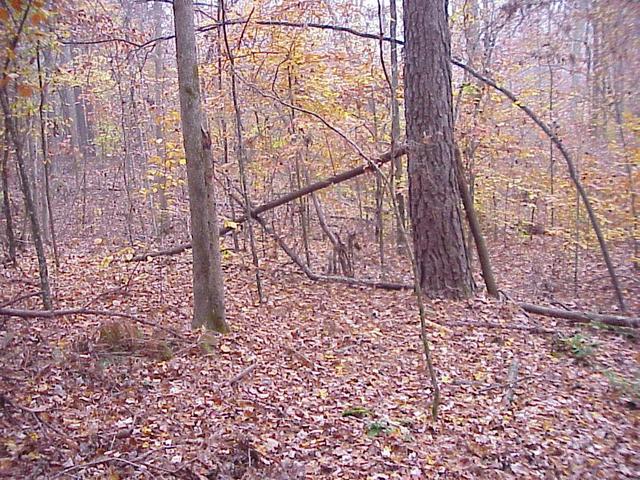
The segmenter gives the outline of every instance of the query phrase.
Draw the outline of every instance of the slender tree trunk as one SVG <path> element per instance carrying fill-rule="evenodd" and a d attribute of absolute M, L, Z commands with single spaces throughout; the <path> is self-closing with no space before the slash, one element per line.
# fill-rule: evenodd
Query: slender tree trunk
<path fill-rule="evenodd" d="M 159 157 L 164 160 L 166 153 L 166 148 L 163 130 L 163 124 L 164 116 L 162 96 L 163 92 L 164 66 L 164 49 L 161 41 L 155 48 L 154 63 L 155 84 L 154 89 L 154 105 L 156 149 Z M 158 190 L 158 201 L 160 210 L 159 221 L 159 228 L 161 241 L 171 228 L 168 207 L 166 188 L 167 169 L 163 160 L 162 174 L 156 176 L 156 181 L 159 185 Z M 162 21 L 164 14 L 162 2 L 154 2 L 153 7 L 154 34 L 157 38 L 163 34 Z"/>
<path fill-rule="evenodd" d="M 73 87 L 74 105 L 76 121 L 76 125 L 81 153 L 84 156 L 92 156 L 92 148 L 89 142 L 88 120 L 87 119 L 85 102 L 81 86 L 77 85 Z"/>
<path fill-rule="evenodd" d="M 400 121 L 399 104 L 397 95 L 399 80 L 398 53 L 397 54 L 398 45 L 395 41 L 397 34 L 397 25 L 398 21 L 396 0 L 390 0 L 390 33 L 391 43 L 390 48 L 391 80 L 391 150 L 394 151 L 398 144 L 400 136 Z M 396 244 L 401 254 L 404 248 L 402 229 L 406 227 L 405 197 L 401 191 L 402 175 L 402 157 L 397 157 L 393 163 L 393 179 L 394 191 L 399 212 L 396 224 Z"/>
<path fill-rule="evenodd" d="M 44 169 L 44 178 L 45 202 L 47 211 L 48 225 L 50 233 L 53 250 L 55 266 L 59 269 L 60 265 L 57 244 L 50 184 L 50 165 L 51 161 L 48 154 L 46 134 L 46 129 L 44 111 L 44 107 L 46 99 L 45 94 L 42 67 L 40 57 L 40 50 L 38 47 L 36 59 L 37 63 L 40 95 L 39 112 L 40 130 L 42 158 Z"/>
<path fill-rule="evenodd" d="M 627 186 L 629 201 L 629 205 L 631 216 L 631 224 L 628 230 L 629 237 L 633 247 L 633 259 L 632 263 L 635 270 L 640 270 L 640 243 L 637 238 L 638 213 L 636 204 L 637 194 L 635 189 L 634 174 L 634 164 L 632 158 L 625 158 L 624 163 L 625 172 L 627 176 Z M 627 146 L 623 125 L 621 100 L 617 99 L 614 102 L 616 123 L 621 146 L 625 157 L 628 155 Z"/>
<path fill-rule="evenodd" d="M 125 190 L 127 199 L 127 210 L 125 218 L 127 232 L 130 244 L 134 245 L 133 220 L 133 214 L 134 210 L 132 194 L 131 177 L 131 173 L 133 169 L 132 165 L 130 144 L 125 115 L 126 115 L 125 109 L 126 101 L 123 95 L 121 77 L 117 64 L 113 69 L 113 73 L 116 79 L 116 83 L 117 87 L 120 106 L 120 127 L 121 131 L 123 152 L 122 161 L 122 166 L 123 186 Z"/>
<path fill-rule="evenodd" d="M 305 198 L 301 197 L 298 202 L 300 222 L 302 233 L 303 245 L 307 264 L 311 269 L 311 260 L 309 242 L 309 219 L 307 202 Z M 309 183 L 306 173 L 306 165 L 300 166 L 301 161 L 304 162 L 304 158 L 301 149 L 303 148 L 301 144 L 305 142 L 305 154 L 307 149 L 305 140 L 298 142 L 297 150 L 295 158 L 295 169 L 296 185 L 297 189 L 302 189 L 302 168 L 305 168 L 305 177 Z M 296 103 L 293 91 L 293 81 L 291 71 L 291 66 L 287 70 L 289 102 L 292 106 Z M 290 133 L 293 138 L 297 138 L 298 134 L 295 119 L 295 109 L 290 108 Z"/>
<path fill-rule="evenodd" d="M 381 274 L 383 281 L 386 276 L 385 254 L 384 245 L 384 199 L 385 189 L 381 172 L 376 172 L 375 209 L 375 232 L 378 245 L 378 255 Z M 379 140 L 377 112 L 375 98 L 372 91 L 370 102 L 373 118 L 373 143 L 377 146 Z M 381 59 L 382 57 L 382 48 L 381 46 Z M 382 18 L 379 23 L 382 25 Z M 395 164 L 392 161 L 392 166 Z"/>
<path fill-rule="evenodd" d="M 306 199 L 302 196 L 299 200 L 299 213 L 303 244 L 307 264 L 311 269 L 311 261 L 309 241 L 309 223 L 307 205 Z M 302 155 L 300 151 L 296 152 L 295 169 L 296 185 L 298 189 L 302 189 L 302 174 L 301 169 L 307 166 L 300 167 L 301 160 L 300 158 Z"/>
<path fill-rule="evenodd" d="M 223 280 L 219 243 L 219 235 L 214 187 L 210 137 L 203 127 L 203 120 L 197 59 L 193 6 L 191 0 L 174 0 L 173 4 L 175 23 L 179 92 L 184 149 L 186 157 L 191 219 L 191 230 L 193 250 L 193 276 L 194 310 L 192 325 L 195 329 L 202 326 L 221 332 L 227 332 L 228 328 L 225 317 Z"/>
<path fill-rule="evenodd" d="M 226 14 L 224 1 L 220 0 L 223 23 L 222 27 L 225 45 L 231 68 L 231 90 L 236 120 L 236 134 L 238 145 L 238 162 L 240 178 L 243 196 L 245 200 L 245 214 L 247 218 L 247 231 L 249 239 L 252 258 L 255 270 L 256 284 L 260 303 L 262 303 L 264 299 L 259 263 L 252 226 L 250 189 L 246 172 L 246 153 L 243 139 L 242 118 L 237 92 L 236 83 L 235 61 L 228 41 L 226 27 Z"/>
<path fill-rule="evenodd" d="M 59 85 L 60 102 L 64 124 L 64 130 L 68 140 L 69 156 L 71 160 L 75 181 L 76 190 L 80 190 L 80 166 L 78 157 L 79 147 L 77 132 L 76 110 L 74 104 L 74 97 L 72 89 L 66 85 Z M 68 54 L 68 48 L 63 48 L 61 54 L 61 60 L 68 69 L 70 61 Z"/>
<path fill-rule="evenodd" d="M 38 261 L 41 292 L 44 308 L 50 311 L 53 307 L 49 279 L 47 262 L 40 227 L 37 216 L 28 174 L 25 163 L 23 153 L 23 146 L 22 141 L 19 135 L 15 119 L 12 114 L 10 104 L 6 90 L 6 86 L 0 90 L 0 102 L 5 118 L 5 126 L 13 142 L 25 204 L 25 209 L 31 225 L 33 239 Z"/>
<path fill-rule="evenodd" d="M 2 182 L 3 208 L 6 225 L 6 231 L 8 246 L 8 257 L 13 266 L 17 266 L 16 247 L 16 243 L 13 226 L 13 221 L 11 211 L 11 206 L 10 193 L 8 181 L 8 168 L 9 146 L 9 135 L 5 126 L 4 137 L 4 144 L 1 168 Z"/>
<path fill-rule="evenodd" d="M 224 42 L 222 29 L 218 28 L 216 40 L 217 43 L 218 91 L 222 98 L 224 93 L 223 82 L 224 73 L 223 68 L 223 42 Z M 223 152 L 223 165 L 230 163 L 229 154 L 229 143 L 227 125 L 224 110 L 224 102 L 220 109 L 220 117 L 219 121 L 222 140 Z M 232 222 L 236 222 L 236 206 L 231 197 L 232 185 L 231 179 L 227 175 L 225 186 L 227 194 L 227 198 L 231 213 L 231 218 Z M 232 238 L 235 252 L 240 252 L 239 237 L 237 230 L 232 229 Z M 223 15 L 221 2 L 217 2 L 216 20 L 222 23 Z"/>
<path fill-rule="evenodd" d="M 433 298 L 466 298 L 473 292 L 473 283 L 465 248 L 460 208 L 460 196 L 455 165 L 450 58 L 450 38 L 445 3 L 440 0 L 404 0 L 405 30 L 405 104 L 407 125 L 409 192 L 409 199 L 418 281 L 425 296 Z"/>

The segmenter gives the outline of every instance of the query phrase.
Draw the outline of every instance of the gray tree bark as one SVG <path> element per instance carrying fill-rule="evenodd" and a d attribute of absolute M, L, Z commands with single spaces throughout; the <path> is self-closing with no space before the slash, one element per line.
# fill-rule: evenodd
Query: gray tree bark
<path fill-rule="evenodd" d="M 187 163 L 187 172 L 191 219 L 191 229 L 193 252 L 193 283 L 194 309 L 192 327 L 197 328 L 202 326 L 221 332 L 229 331 L 225 316 L 223 278 L 219 246 L 219 232 L 213 183 L 213 172 L 210 137 L 204 128 L 196 50 L 193 5 L 191 0 L 175 0 L 173 4 L 175 24 L 179 95 L 184 146 Z"/>
<path fill-rule="evenodd" d="M 49 311 L 53 308 L 46 256 L 43 243 L 41 230 L 37 215 L 30 181 L 25 163 L 22 139 L 20 138 L 15 119 L 12 112 L 6 88 L 0 89 L 0 105 L 4 114 L 5 122 L 5 127 L 9 135 L 13 142 L 25 205 L 26 212 L 30 222 L 34 244 L 36 251 L 38 262 L 41 292 L 44 308 Z"/>
<path fill-rule="evenodd" d="M 17 266 L 16 247 L 16 243 L 13 226 L 13 220 L 11 212 L 11 203 L 8 179 L 9 136 L 5 127 L 4 138 L 5 142 L 4 142 L 1 167 L 2 194 L 3 198 L 3 211 L 5 217 L 8 253 L 8 258 L 13 266 Z"/>

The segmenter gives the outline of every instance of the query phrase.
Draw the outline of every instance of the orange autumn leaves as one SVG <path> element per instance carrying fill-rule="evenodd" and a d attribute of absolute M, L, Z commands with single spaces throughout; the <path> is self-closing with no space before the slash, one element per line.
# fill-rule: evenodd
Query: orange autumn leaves
<path fill-rule="evenodd" d="M 44 6 L 44 1 L 40 0 L 31 1 L 25 0 L 9 0 L 4 7 L 0 7 L 0 23 L 8 26 L 12 26 L 20 32 L 25 22 L 35 27 L 44 23 L 48 17 L 48 13 L 41 8 Z M 15 57 L 14 47 L 8 46 L 6 50 L 6 57 L 8 60 L 5 66 L 5 71 L 0 79 L 0 89 L 5 88 L 11 80 L 19 77 L 15 74 L 8 73 L 7 69 L 11 59 Z M 20 97 L 29 97 L 33 95 L 36 89 L 32 86 L 25 83 L 18 83 L 16 86 L 16 94 Z M 23 17 L 16 20 L 16 13 Z"/>

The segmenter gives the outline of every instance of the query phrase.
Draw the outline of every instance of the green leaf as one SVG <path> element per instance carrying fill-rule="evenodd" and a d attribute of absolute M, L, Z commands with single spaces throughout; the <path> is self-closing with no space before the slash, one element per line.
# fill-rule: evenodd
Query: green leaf
<path fill-rule="evenodd" d="M 345 417 L 350 417 L 363 418 L 367 417 L 372 416 L 372 412 L 368 409 L 364 407 L 360 407 L 356 406 L 357 407 L 350 407 L 343 411 L 342 416 Z"/>

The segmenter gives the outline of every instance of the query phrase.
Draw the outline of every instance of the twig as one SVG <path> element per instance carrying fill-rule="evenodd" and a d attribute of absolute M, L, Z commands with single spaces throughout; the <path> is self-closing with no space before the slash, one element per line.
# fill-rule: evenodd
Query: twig
<path fill-rule="evenodd" d="M 225 383 L 226 386 L 232 386 L 237 383 L 250 374 L 257 368 L 257 363 L 254 363 L 240 372 L 226 382 Z"/>

